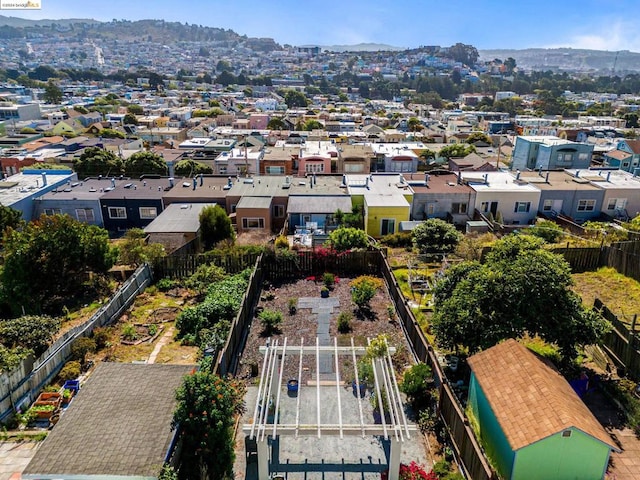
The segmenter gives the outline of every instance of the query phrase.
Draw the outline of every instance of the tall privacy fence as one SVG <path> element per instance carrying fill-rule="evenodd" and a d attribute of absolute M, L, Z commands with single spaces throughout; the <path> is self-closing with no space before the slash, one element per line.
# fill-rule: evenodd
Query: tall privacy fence
<path fill-rule="evenodd" d="M 611 331 L 607 333 L 603 339 L 602 343 L 607 353 L 616 363 L 618 367 L 624 367 L 626 374 L 636 381 L 640 381 L 640 325 L 637 324 L 637 315 L 634 315 L 629 324 L 622 321 L 607 307 L 603 303 L 600 299 L 596 298 L 594 302 L 594 309 L 600 312 L 611 323 L 613 327 Z"/>
<path fill-rule="evenodd" d="M 429 365 L 440 388 L 438 406 L 439 413 L 449 432 L 457 456 L 461 461 L 470 478 L 477 480 L 487 480 L 496 478 L 464 414 L 463 408 L 460 404 L 445 375 L 433 349 L 430 345 L 400 289 L 399 285 L 386 259 L 381 255 L 381 273 L 385 280 L 391 297 L 395 304 L 403 329 L 417 359 Z"/>
<path fill-rule="evenodd" d="M 157 260 L 153 266 L 154 278 L 158 279 L 165 278 L 185 278 L 195 273 L 198 268 L 204 264 L 214 264 L 222 268 L 229 274 L 234 274 L 255 265 L 260 253 L 228 254 L 183 254 L 179 251 Z"/>
<path fill-rule="evenodd" d="M 28 358 L 23 360 L 19 367 L 10 372 L 3 372 L 0 376 L 0 422 L 9 417 L 14 409 L 22 409 L 36 398 L 42 387 L 51 381 L 59 371 L 70 356 L 72 343 L 77 338 L 90 335 L 95 328 L 107 325 L 120 316 L 132 303 L 136 296 L 150 284 L 152 277 L 151 268 L 145 264 L 137 269 L 133 275 L 121 286 L 110 300 L 105 304 L 89 319 L 84 323 L 71 329 L 55 341 L 38 359 Z"/>

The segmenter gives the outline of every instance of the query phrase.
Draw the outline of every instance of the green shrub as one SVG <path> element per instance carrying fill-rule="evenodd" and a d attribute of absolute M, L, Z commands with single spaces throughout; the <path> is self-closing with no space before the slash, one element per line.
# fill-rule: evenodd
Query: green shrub
<path fill-rule="evenodd" d="M 97 350 L 101 350 L 106 347 L 110 345 L 110 337 L 109 330 L 104 327 L 98 327 L 93 330 L 92 338 L 93 338 L 95 342 Z"/>
<path fill-rule="evenodd" d="M 548 243 L 556 243 L 564 234 L 563 228 L 555 222 L 549 220 L 539 219 L 533 227 L 523 230 L 523 233 L 536 236 L 543 239 Z"/>
<path fill-rule="evenodd" d="M 298 299 L 296 298 L 290 298 L 288 301 L 288 307 L 289 313 L 290 315 L 294 315 L 297 311 L 297 305 Z"/>
<path fill-rule="evenodd" d="M 432 378 L 432 372 L 430 367 L 424 363 L 421 362 L 408 368 L 405 372 L 399 386 L 400 390 L 412 399 L 417 399 L 427 394 L 428 383 Z"/>
<path fill-rule="evenodd" d="M 61 381 L 64 381 L 76 379 L 80 376 L 81 370 L 81 366 L 80 362 L 73 360 L 75 361 L 70 361 L 66 363 L 59 373 L 59 377 Z"/>
<path fill-rule="evenodd" d="M 195 291 L 199 294 L 205 294 L 211 285 L 224 279 L 225 277 L 225 273 L 224 269 L 214 264 L 203 264 L 198 267 L 195 272 L 184 281 L 186 287 Z"/>
<path fill-rule="evenodd" d="M 164 292 L 171 290 L 176 287 L 179 286 L 179 282 L 177 280 L 168 278 L 162 278 L 156 283 L 156 287 L 157 287 L 159 291 Z"/>
<path fill-rule="evenodd" d="M 387 246 L 392 248 L 403 247 L 410 247 L 413 245 L 412 236 L 411 232 L 397 232 L 399 233 L 389 234 L 384 236 L 380 239 L 380 243 Z"/>
<path fill-rule="evenodd" d="M 72 343 L 71 348 L 71 357 L 73 360 L 77 360 L 81 362 L 81 364 L 84 363 L 87 354 L 95 352 L 97 347 L 96 342 L 94 339 L 87 337 L 82 337 L 77 339 Z"/>
<path fill-rule="evenodd" d="M 443 459 L 435 463 L 432 469 L 435 474 L 439 477 L 437 478 L 441 478 L 445 476 L 451 472 L 451 466 L 449 461 Z"/>
<path fill-rule="evenodd" d="M 461 473 L 457 472 L 449 472 L 445 477 L 444 475 L 443 480 L 465 480 L 465 478 Z"/>
<path fill-rule="evenodd" d="M 150 324 L 148 327 L 148 331 L 149 335 L 153 336 L 157 334 L 158 330 L 158 326 L 155 324 Z"/>
<path fill-rule="evenodd" d="M 340 227 L 330 233 L 327 242 L 333 249 L 339 252 L 357 248 L 365 248 L 370 244 L 366 233 L 361 229 L 349 227 Z"/>
<path fill-rule="evenodd" d="M 348 333 L 351 329 L 351 325 L 352 315 L 348 312 L 341 312 L 337 319 L 337 328 L 340 333 Z"/>
<path fill-rule="evenodd" d="M 258 316 L 264 329 L 266 333 L 273 333 L 281 323 L 283 318 L 281 313 L 273 310 L 265 309 Z"/>
<path fill-rule="evenodd" d="M 281 235 L 276 238 L 276 239 L 274 244 L 276 248 L 288 249 L 289 247 L 289 243 L 287 238 L 285 235 Z"/>
<path fill-rule="evenodd" d="M 365 309 L 369 307 L 370 300 L 374 297 L 376 290 L 382 286 L 382 281 L 377 278 L 369 276 L 360 276 L 351 282 L 351 297 L 353 302 L 361 309 Z"/>
<path fill-rule="evenodd" d="M 325 272 L 323 275 L 322 280 L 324 285 L 328 288 L 330 288 L 334 286 L 335 282 L 335 276 L 334 274 L 329 272 Z"/>
<path fill-rule="evenodd" d="M 131 341 L 135 341 L 138 337 L 137 331 L 135 326 L 134 325 L 129 323 L 130 324 L 125 324 L 122 328 L 122 336 L 124 340 Z"/>

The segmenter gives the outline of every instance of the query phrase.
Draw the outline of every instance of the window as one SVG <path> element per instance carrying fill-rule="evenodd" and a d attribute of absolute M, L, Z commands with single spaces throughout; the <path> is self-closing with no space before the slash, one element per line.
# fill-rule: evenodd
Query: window
<path fill-rule="evenodd" d="M 434 203 L 430 203 L 426 205 L 426 209 L 425 210 L 427 215 L 434 215 L 435 213 L 435 205 Z"/>
<path fill-rule="evenodd" d="M 313 172 L 319 173 L 324 172 L 324 163 L 306 163 L 305 166 L 305 172 L 310 173 L 315 173 Z"/>
<path fill-rule="evenodd" d="M 273 208 L 273 216 L 276 218 L 283 218 L 285 214 L 285 209 L 283 205 L 274 205 Z"/>
<path fill-rule="evenodd" d="M 530 207 L 531 203 L 529 202 L 515 202 L 515 206 L 514 211 L 516 213 L 526 213 L 530 211 Z"/>
<path fill-rule="evenodd" d="M 140 218 L 143 219 L 153 219 L 157 217 L 157 211 L 156 207 L 141 207 L 139 208 Z"/>
<path fill-rule="evenodd" d="M 572 431 L 570 430 L 566 430 L 562 432 L 562 437 L 571 437 L 572 433 Z"/>
<path fill-rule="evenodd" d="M 62 214 L 62 210 L 57 208 L 53 208 L 49 209 L 44 209 L 44 214 L 50 216 L 58 214 Z"/>
<path fill-rule="evenodd" d="M 544 200 L 543 207 L 543 211 L 547 212 L 552 210 L 553 204 L 553 200 L 547 199 L 548 200 Z"/>
<path fill-rule="evenodd" d="M 264 228 L 264 218 L 243 218 L 242 220 L 242 224 L 244 229 L 260 229 Z"/>
<path fill-rule="evenodd" d="M 593 211 L 595 208 L 596 201 L 594 200 L 579 200 L 578 203 L 577 210 L 580 211 Z"/>
<path fill-rule="evenodd" d="M 616 207 L 617 199 L 610 199 L 608 202 L 607 206 L 607 210 L 614 210 Z"/>
<path fill-rule="evenodd" d="M 588 160 L 589 155 L 586 153 L 579 153 L 578 157 L 580 161 L 584 161 Z"/>
<path fill-rule="evenodd" d="M 467 212 L 467 203 L 452 203 L 452 208 L 451 213 L 454 214 L 466 214 Z"/>
<path fill-rule="evenodd" d="M 482 202 L 481 205 L 481 212 L 483 213 L 485 213 L 489 212 L 489 207 L 490 203 L 488 202 Z"/>
<path fill-rule="evenodd" d="M 382 219 L 381 222 L 381 232 L 380 232 L 382 236 L 395 233 L 395 219 Z"/>
<path fill-rule="evenodd" d="M 231 213 L 236 213 L 237 206 L 236 204 L 232 204 L 231 207 Z"/>
<path fill-rule="evenodd" d="M 75 211 L 77 220 L 82 222 L 89 223 L 94 221 L 94 213 L 93 209 L 88 208 L 86 209 L 76 209 Z"/>
<path fill-rule="evenodd" d="M 269 175 L 283 175 L 285 172 L 285 167 L 281 166 L 267 166 L 266 169 L 266 174 Z"/>
<path fill-rule="evenodd" d="M 345 163 L 344 166 L 344 172 L 347 173 L 362 173 L 364 170 L 364 165 L 355 163 Z"/>
<path fill-rule="evenodd" d="M 109 207 L 108 210 L 109 218 L 114 219 L 126 219 L 127 217 L 126 209 L 123 207 Z"/>

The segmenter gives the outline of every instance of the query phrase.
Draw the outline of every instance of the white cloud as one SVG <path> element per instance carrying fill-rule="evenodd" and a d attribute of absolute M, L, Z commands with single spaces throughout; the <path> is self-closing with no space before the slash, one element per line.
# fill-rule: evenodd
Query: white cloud
<path fill-rule="evenodd" d="M 611 51 L 626 50 L 640 52 L 640 33 L 635 26 L 631 22 L 620 20 L 615 21 L 602 21 L 597 28 L 591 28 L 589 32 L 576 33 L 563 42 L 556 42 L 552 45 L 548 45 L 547 48 L 556 48 L 567 47 L 578 49 L 606 50 Z"/>

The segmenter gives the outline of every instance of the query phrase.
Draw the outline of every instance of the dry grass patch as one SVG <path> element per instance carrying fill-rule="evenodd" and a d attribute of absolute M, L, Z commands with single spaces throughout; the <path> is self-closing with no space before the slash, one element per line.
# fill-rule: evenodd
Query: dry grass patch
<path fill-rule="evenodd" d="M 193 364 L 197 362 L 199 358 L 199 348 L 194 346 L 185 346 L 175 341 L 173 341 L 162 347 L 156 359 L 155 363 L 166 364 Z"/>
<path fill-rule="evenodd" d="M 629 323 L 635 314 L 640 314 L 640 283 L 619 273 L 614 268 L 604 267 L 594 272 L 588 272 L 572 275 L 575 282 L 573 289 L 582 297 L 583 304 L 588 307 L 593 307 L 595 298 L 599 298 L 608 308 L 618 316 L 620 320 Z"/>

